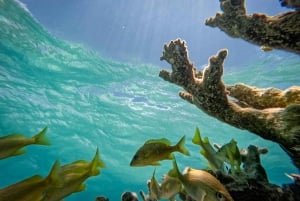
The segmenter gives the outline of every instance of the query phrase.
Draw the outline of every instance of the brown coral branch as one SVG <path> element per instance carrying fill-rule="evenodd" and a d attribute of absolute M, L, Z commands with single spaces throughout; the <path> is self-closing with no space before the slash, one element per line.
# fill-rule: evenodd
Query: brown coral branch
<path fill-rule="evenodd" d="M 164 46 L 163 55 L 160 60 L 166 60 L 172 67 L 172 73 L 162 69 L 159 76 L 165 80 L 182 87 L 186 90 L 179 93 L 180 97 L 193 104 L 209 115 L 238 128 L 248 130 L 266 139 L 271 140 L 280 144 L 288 151 L 295 160 L 296 165 L 300 168 L 299 158 L 300 132 L 300 104 L 295 104 L 296 102 L 291 102 L 294 104 L 289 104 L 290 102 L 286 101 L 286 106 L 282 107 L 271 107 L 259 109 L 251 106 L 251 100 L 256 97 L 254 92 L 250 93 L 250 98 L 247 97 L 249 90 L 244 92 L 240 91 L 240 94 L 235 96 L 235 98 L 244 97 L 240 101 L 232 98 L 228 98 L 229 93 L 237 94 L 235 89 L 229 86 L 227 90 L 221 78 L 223 74 L 223 62 L 227 55 L 227 50 L 220 50 L 216 56 L 212 56 L 209 60 L 209 65 L 204 69 L 203 74 L 196 72 L 195 68 L 188 58 L 188 52 L 184 41 L 179 39 Z M 248 107 L 242 106 L 236 102 L 247 102 Z M 290 92 L 280 92 L 280 94 L 286 94 Z M 251 87 L 245 86 L 244 88 L 252 89 Z M 271 97 L 270 102 L 274 102 Z M 299 97 L 299 90 L 297 93 Z"/>
<path fill-rule="evenodd" d="M 230 95 L 243 103 L 239 106 L 245 105 L 250 106 L 257 109 L 261 109 L 281 107 L 282 108 L 286 107 L 292 104 L 300 104 L 300 87 L 296 86 L 293 86 L 283 91 L 275 88 L 262 89 L 246 85 L 242 83 L 238 83 L 234 85 L 227 85 L 226 88 L 230 93 Z"/>
<path fill-rule="evenodd" d="M 205 24 L 212 27 L 217 27 L 226 33 L 230 36 L 236 38 L 240 38 L 254 44 L 261 46 L 265 46 L 273 48 L 280 49 L 300 54 L 300 43 L 299 39 L 300 35 L 300 10 L 292 11 L 281 14 L 274 16 L 268 16 L 264 14 L 256 13 L 251 15 L 247 15 L 246 12 L 245 0 L 220 0 L 222 12 L 224 13 L 217 13 L 215 17 L 212 17 L 206 20 Z"/>

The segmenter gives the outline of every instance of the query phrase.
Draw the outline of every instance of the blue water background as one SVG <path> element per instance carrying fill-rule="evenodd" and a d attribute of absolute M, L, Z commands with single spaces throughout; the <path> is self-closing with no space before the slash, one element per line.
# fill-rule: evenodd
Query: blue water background
<path fill-rule="evenodd" d="M 35 174 L 46 176 L 55 160 L 59 159 L 63 165 L 80 159 L 91 160 L 98 146 L 107 168 L 100 171 L 101 175 L 89 178 L 86 183 L 87 187 L 84 192 L 74 194 L 65 201 L 93 200 L 97 196 L 102 194 L 113 200 L 119 200 L 122 192 L 128 190 L 133 191 L 146 190 L 146 182 L 152 175 L 154 167 L 131 168 L 129 163 L 136 150 L 148 139 L 166 137 L 175 145 L 182 136 L 186 134 L 186 145 L 191 153 L 190 157 L 176 154 L 180 168 L 187 166 L 198 168 L 205 168 L 207 163 L 199 153 L 199 148 L 191 143 L 195 128 L 199 127 L 203 136 L 208 136 L 211 142 L 225 144 L 233 138 L 238 141 L 238 147 L 244 148 L 251 144 L 269 148 L 269 153 L 261 158 L 271 182 L 279 185 L 291 182 L 283 173 L 298 172 L 288 157 L 277 144 L 262 139 L 248 132 L 234 128 L 208 116 L 192 105 L 179 98 L 178 91 L 182 89 L 159 78 L 158 74 L 162 67 L 151 64 L 135 64 L 120 62 L 102 56 L 98 53 L 80 45 L 64 41 L 54 36 L 44 29 L 22 5 L 16 1 L 0 0 L 0 135 L 19 132 L 29 137 L 48 125 L 47 135 L 52 141 L 52 146 L 31 146 L 26 148 L 27 154 L 0 161 L 0 188 L 14 183 Z M 258 49 L 259 59 L 249 63 L 241 68 L 233 66 L 225 66 L 224 81 L 229 84 L 240 82 L 261 87 L 273 86 L 283 89 L 293 85 L 299 85 L 300 61 L 297 55 L 277 51 L 266 54 Z M 156 174 L 158 178 L 170 169 L 171 161 L 163 161 L 161 166 L 157 167 Z M 162 53 L 157 52 L 157 60 Z M 168 64 L 161 65 L 168 68 Z"/>

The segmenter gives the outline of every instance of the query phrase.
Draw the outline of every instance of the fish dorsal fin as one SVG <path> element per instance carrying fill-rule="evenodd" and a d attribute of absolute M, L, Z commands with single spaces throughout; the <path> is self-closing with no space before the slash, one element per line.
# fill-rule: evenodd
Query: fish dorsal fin
<path fill-rule="evenodd" d="M 162 143 L 168 145 L 170 145 L 171 144 L 169 140 L 165 138 L 160 138 L 162 139 L 151 139 L 145 142 L 145 144 L 158 143 Z"/>
<path fill-rule="evenodd" d="M 201 145 L 203 143 L 201 137 L 200 131 L 198 127 L 196 127 L 195 133 L 193 138 L 192 141 L 194 144 Z"/>

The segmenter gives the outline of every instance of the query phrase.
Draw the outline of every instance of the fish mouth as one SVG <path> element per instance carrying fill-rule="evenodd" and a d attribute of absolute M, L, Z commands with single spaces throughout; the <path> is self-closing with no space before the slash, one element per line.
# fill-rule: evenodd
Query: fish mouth
<path fill-rule="evenodd" d="M 130 166 L 133 166 L 131 167 L 135 166 L 134 161 L 131 161 L 130 164 Z"/>
<path fill-rule="evenodd" d="M 131 161 L 130 164 L 131 167 L 137 167 L 144 166 L 144 165 L 139 163 L 135 161 Z"/>

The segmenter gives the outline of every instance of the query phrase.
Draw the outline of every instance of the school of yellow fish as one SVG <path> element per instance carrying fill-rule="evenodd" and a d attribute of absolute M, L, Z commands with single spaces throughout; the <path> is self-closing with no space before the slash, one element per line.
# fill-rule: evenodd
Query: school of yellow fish
<path fill-rule="evenodd" d="M 47 177 L 43 177 L 39 175 L 35 175 L 9 186 L 0 189 L 0 201 L 60 201 L 73 193 L 79 192 L 84 190 L 85 186 L 84 182 L 90 177 L 101 174 L 99 168 L 104 168 L 105 164 L 100 157 L 99 149 L 97 148 L 95 156 L 90 162 L 83 160 L 79 160 L 72 163 L 61 166 L 59 160 L 55 161 Z M 50 145 L 49 139 L 45 136 L 47 129 L 47 127 L 31 138 L 27 138 L 21 134 L 11 134 L 0 138 L 0 159 L 16 156 L 25 153 L 25 146 L 34 144 L 41 145 Z"/>
<path fill-rule="evenodd" d="M 171 145 L 170 141 L 165 138 L 148 140 L 136 151 L 130 163 L 131 167 L 149 166 L 158 166 L 160 161 L 167 160 L 172 160 L 173 164 L 171 169 L 167 174 L 163 175 L 162 183 L 158 182 L 155 177 L 155 169 L 152 176 L 148 182 L 149 196 L 140 191 L 144 201 L 151 201 L 163 199 L 167 199 L 171 201 L 175 201 L 178 194 L 182 191 L 195 201 L 234 201 L 226 189 L 216 177 L 204 170 L 196 169 L 187 166 L 181 173 L 174 156 L 174 152 L 178 152 L 189 157 L 189 152 L 185 147 L 185 135 L 175 145 Z M 46 177 L 35 175 L 9 186 L 0 189 L 0 201 L 60 201 L 73 193 L 80 192 L 86 189 L 84 182 L 90 177 L 100 175 L 100 168 L 105 168 L 105 164 L 100 157 L 99 149 L 97 148 L 95 155 L 91 161 L 79 160 L 65 165 L 61 165 L 59 160 L 55 161 L 49 173 Z M 240 172 L 240 153 L 236 141 L 232 140 L 228 143 L 222 146 L 214 144 L 215 150 L 207 138 L 201 139 L 200 131 L 197 127 L 192 142 L 195 144 L 200 145 L 202 149 L 200 153 L 208 160 L 210 169 L 223 171 L 225 162 L 230 164 L 233 172 Z M 17 156 L 25 153 L 25 146 L 36 144 L 37 145 L 51 145 L 50 141 L 46 136 L 47 126 L 42 131 L 30 138 L 28 138 L 21 134 L 11 134 L 0 138 L 0 159 Z"/>
<path fill-rule="evenodd" d="M 233 201 L 233 199 L 225 187 L 216 177 L 204 170 L 196 169 L 190 167 L 186 167 L 183 172 L 180 172 L 173 153 L 178 152 L 188 156 L 190 155 L 188 151 L 185 147 L 185 136 L 183 136 L 176 145 L 171 145 L 166 138 L 148 140 L 140 147 L 134 155 L 130 163 L 132 167 L 153 165 L 154 166 L 158 166 L 160 161 L 165 160 L 172 160 L 173 164 L 172 169 L 167 174 L 163 175 L 162 183 L 160 184 L 155 177 L 155 169 L 151 178 L 147 183 L 149 192 L 149 194 L 145 194 L 142 190 L 140 193 L 144 201 L 153 201 L 162 199 L 166 199 L 172 201 L 176 201 L 176 195 L 183 192 L 195 201 Z M 222 146 L 215 144 L 216 151 L 210 143 L 207 137 L 202 140 L 199 128 L 196 128 L 195 134 L 192 140 L 193 143 L 201 146 L 201 154 L 209 161 L 209 169 L 216 171 L 225 171 L 224 164 L 226 163 L 231 165 L 231 172 L 236 173 L 240 171 L 241 159 L 240 153 L 235 140 L 232 140 L 228 143 Z"/>

